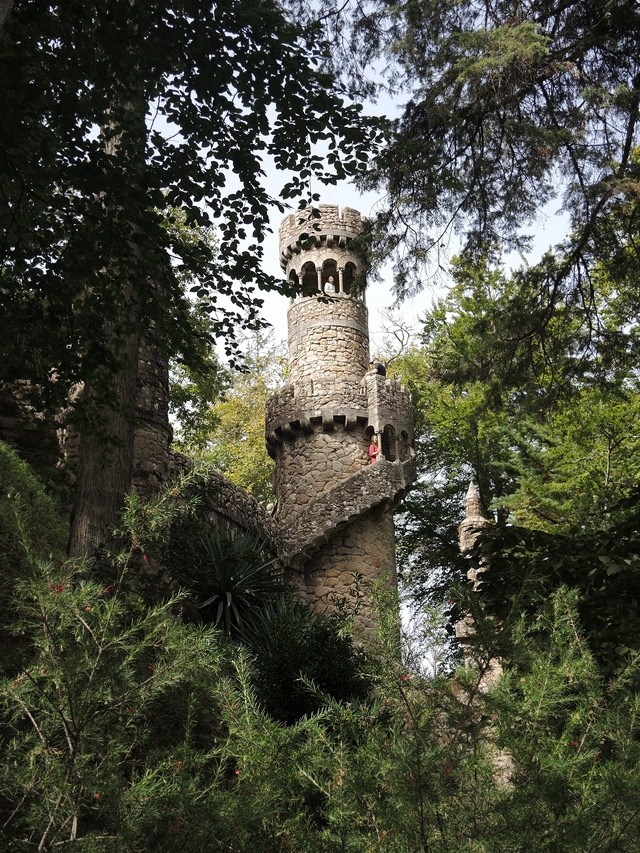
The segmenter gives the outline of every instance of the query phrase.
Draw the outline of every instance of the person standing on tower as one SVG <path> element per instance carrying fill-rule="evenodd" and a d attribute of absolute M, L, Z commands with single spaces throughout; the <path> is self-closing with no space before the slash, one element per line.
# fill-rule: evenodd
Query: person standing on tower
<path fill-rule="evenodd" d="M 374 464 L 378 459 L 380 452 L 378 441 L 378 437 L 374 434 L 371 439 L 371 443 L 369 447 L 369 460 L 370 464 Z"/>
<path fill-rule="evenodd" d="M 370 373 L 380 375 L 384 377 L 386 376 L 386 366 L 377 359 L 373 359 L 370 363 Z"/>

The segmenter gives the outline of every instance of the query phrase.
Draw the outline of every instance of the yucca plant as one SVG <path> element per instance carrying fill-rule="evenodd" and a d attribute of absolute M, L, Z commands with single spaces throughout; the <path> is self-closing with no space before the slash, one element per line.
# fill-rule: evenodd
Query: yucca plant
<path fill-rule="evenodd" d="M 217 531 L 203 535 L 195 549 L 188 582 L 189 594 L 195 599 L 205 622 L 216 626 L 235 639 L 245 640 L 254 633 L 264 607 L 284 592 L 285 588 L 281 572 L 274 568 L 278 558 L 269 559 L 259 538 L 251 535 L 234 535 L 229 532 Z"/>

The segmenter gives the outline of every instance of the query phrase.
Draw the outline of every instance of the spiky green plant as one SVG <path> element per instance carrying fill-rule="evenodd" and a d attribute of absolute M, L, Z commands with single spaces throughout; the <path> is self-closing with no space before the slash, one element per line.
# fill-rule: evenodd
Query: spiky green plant
<path fill-rule="evenodd" d="M 189 593 L 196 601 L 205 621 L 216 626 L 233 638 L 246 640 L 254 632 L 259 620 L 261 611 L 267 604 L 285 591 L 281 573 L 274 568 L 278 558 L 268 558 L 260 541 L 255 535 L 235 535 L 229 532 L 216 531 L 205 534 L 197 545 L 187 577 L 180 580 L 186 581 Z"/>

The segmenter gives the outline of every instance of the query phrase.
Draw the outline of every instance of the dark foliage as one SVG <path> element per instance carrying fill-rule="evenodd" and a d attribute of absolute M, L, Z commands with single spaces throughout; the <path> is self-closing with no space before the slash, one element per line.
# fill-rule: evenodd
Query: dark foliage
<path fill-rule="evenodd" d="M 376 224 L 382 252 L 396 250 L 399 263 L 397 285 L 400 292 L 424 284 L 424 260 L 429 259 L 434 272 L 442 262 L 442 247 L 452 229 L 464 230 L 466 246 L 473 251 L 489 243 L 526 250 L 532 242 L 526 233 L 545 204 L 562 194 L 561 205 L 572 221 L 563 264 L 544 270 L 541 284 L 553 292 L 565 280 L 588 301 L 591 258 L 621 254 L 621 246 L 638 233 L 638 214 L 626 218 L 623 229 L 612 235 L 605 224 L 613 208 L 638 198 L 638 163 L 633 150 L 638 143 L 640 84 L 640 17 L 636 2 L 626 0 L 555 3 L 548 0 L 500 3 L 448 0 L 403 0 L 396 3 L 374 3 L 368 16 L 356 11 L 363 49 L 387 55 L 392 82 L 407 95 L 402 115 L 394 124 L 390 142 L 367 179 L 368 186 L 384 187 L 389 196 Z M 629 261 L 637 266 L 637 242 Z"/>
<path fill-rule="evenodd" d="M 4 442 L 0 442 L 0 559 L 2 583 L 6 583 L 24 572 L 27 561 L 24 544 L 25 537 L 36 555 L 44 558 L 54 555 L 58 556 L 63 552 L 67 534 L 67 525 L 54 499 L 47 495 L 44 485 L 34 472 L 33 468 L 19 458 L 13 449 Z"/>
<path fill-rule="evenodd" d="M 255 631 L 261 613 L 270 601 L 284 592 L 281 573 L 275 569 L 276 558 L 269 559 L 260 540 L 254 535 L 239 535 L 222 531 L 212 531 L 207 533 L 190 548 L 187 563 L 183 558 L 181 567 L 174 567 L 174 577 L 185 586 L 188 592 L 195 600 L 205 622 L 219 628 L 233 638 L 247 640 Z"/>
<path fill-rule="evenodd" d="M 313 615 L 307 605 L 290 595 L 270 604 L 263 610 L 260 628 L 249 644 L 255 655 L 253 682 L 259 699 L 269 715 L 278 720 L 290 724 L 321 709 L 328 698 L 339 702 L 366 698 L 371 686 L 364 673 L 365 655 L 362 649 L 354 646 L 352 637 L 340 615 Z"/>
<path fill-rule="evenodd" d="M 468 562 L 462 560 L 460 564 L 483 569 L 480 600 L 487 613 L 502 620 L 512 613 L 525 613 L 534 622 L 544 603 L 555 591 L 564 586 L 579 592 L 577 608 L 585 636 L 602 671 L 609 676 L 623 669 L 629 652 L 639 652 L 640 620 L 640 493 L 636 491 L 614 508 L 618 519 L 624 512 L 624 517 L 601 532 L 556 535 L 509 525 L 492 527 L 484 531 Z M 453 616 L 458 617 L 460 608 L 456 607 Z"/>
<path fill-rule="evenodd" d="M 323 173 L 330 182 L 361 170 L 365 137 L 375 137 L 374 122 L 360 117 L 360 108 L 345 104 L 331 76 L 320 68 L 327 49 L 318 34 L 286 19 L 277 3 L 236 0 L 215 5 L 198 0 L 66 3 L 26 0 L 16 4 L 0 46 L 0 146 L 4 154 L 0 166 L 0 303 L 4 326 L 0 349 L 3 378 L 33 379 L 35 396 L 61 402 L 78 379 L 98 387 L 92 400 L 73 401 L 86 429 L 97 428 L 95 406 L 117 403 L 109 377 L 130 364 L 121 346 L 128 335 L 140 332 L 191 362 L 200 362 L 181 281 L 192 276 L 192 289 L 211 318 L 210 336 L 223 338 L 229 350 L 240 326 L 260 327 L 258 290 L 281 289 L 283 283 L 261 271 L 261 260 L 272 204 L 284 210 L 285 200 L 307 194 L 307 178 Z M 279 200 L 273 199 L 262 181 L 265 159 L 292 173 Z M 205 239 L 188 240 L 175 225 L 175 208 L 186 226 L 216 226 L 221 240 L 215 250 Z M 308 145 L 328 141 L 329 153 L 323 158 L 314 156 Z"/>

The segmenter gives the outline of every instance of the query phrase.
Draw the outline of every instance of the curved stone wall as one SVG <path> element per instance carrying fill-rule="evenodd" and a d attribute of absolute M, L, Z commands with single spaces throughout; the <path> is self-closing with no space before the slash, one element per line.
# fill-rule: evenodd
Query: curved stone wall
<path fill-rule="evenodd" d="M 284 270 L 293 256 L 300 253 L 303 243 L 307 251 L 313 247 L 307 246 L 308 238 L 312 236 L 316 245 L 327 244 L 345 247 L 347 241 L 359 235 L 362 229 L 363 218 L 359 211 L 346 207 L 340 208 L 336 205 L 321 204 L 316 208 L 310 207 L 287 216 L 283 219 L 279 228 L 280 264 Z"/>
<path fill-rule="evenodd" d="M 317 415 L 321 415 L 322 411 L 328 409 L 337 414 L 351 411 L 358 416 L 362 413 L 367 414 L 367 398 L 364 383 L 346 379 L 335 379 L 330 376 L 321 375 L 312 379 L 285 386 L 269 398 L 266 408 L 267 433 L 277 427 Z"/>
<path fill-rule="evenodd" d="M 229 529 L 239 534 L 252 534 L 260 538 L 269 552 L 275 557 L 278 553 L 278 529 L 274 519 L 265 507 L 243 489 L 217 471 L 210 471 L 204 484 L 198 483 L 197 494 L 202 500 L 210 520 L 215 527 Z M 171 471 L 172 475 L 183 475 L 193 470 L 194 462 L 189 456 L 176 452 L 170 452 Z"/>
<path fill-rule="evenodd" d="M 301 435 L 282 443 L 277 459 L 275 486 L 278 503 L 277 507 L 278 517 L 284 522 L 298 515 L 338 482 L 354 474 L 368 464 L 368 451 L 363 429 L 348 431 L 338 423 L 331 432 L 324 432 L 321 424 L 315 427 L 311 435 Z"/>
<path fill-rule="evenodd" d="M 352 600 L 356 573 L 362 575 L 365 587 L 360 591 L 364 594 L 354 621 L 365 635 L 372 635 L 375 629 L 375 615 L 373 611 L 372 598 L 366 587 L 377 584 L 384 577 L 392 589 L 396 588 L 395 543 L 393 512 L 381 512 L 374 508 L 355 518 L 347 525 L 337 531 L 334 536 L 319 549 L 304 566 L 302 571 L 293 575 L 291 581 L 303 599 L 307 601 L 317 613 L 332 611 L 336 597 Z"/>
<path fill-rule="evenodd" d="M 320 379 L 324 376 L 332 380 L 347 379 L 359 383 L 369 368 L 368 311 L 363 301 L 342 296 L 325 300 L 314 297 L 303 299 L 292 304 L 288 310 L 289 346 L 289 379 L 294 383 Z"/>
<path fill-rule="evenodd" d="M 404 495 L 414 478 L 415 473 L 412 462 L 401 463 L 382 460 L 374 465 L 368 465 L 353 475 L 337 481 L 305 506 L 298 517 L 282 517 L 278 541 L 279 552 L 287 565 L 298 568 L 339 531 L 373 509 L 383 512 L 392 511 Z"/>

